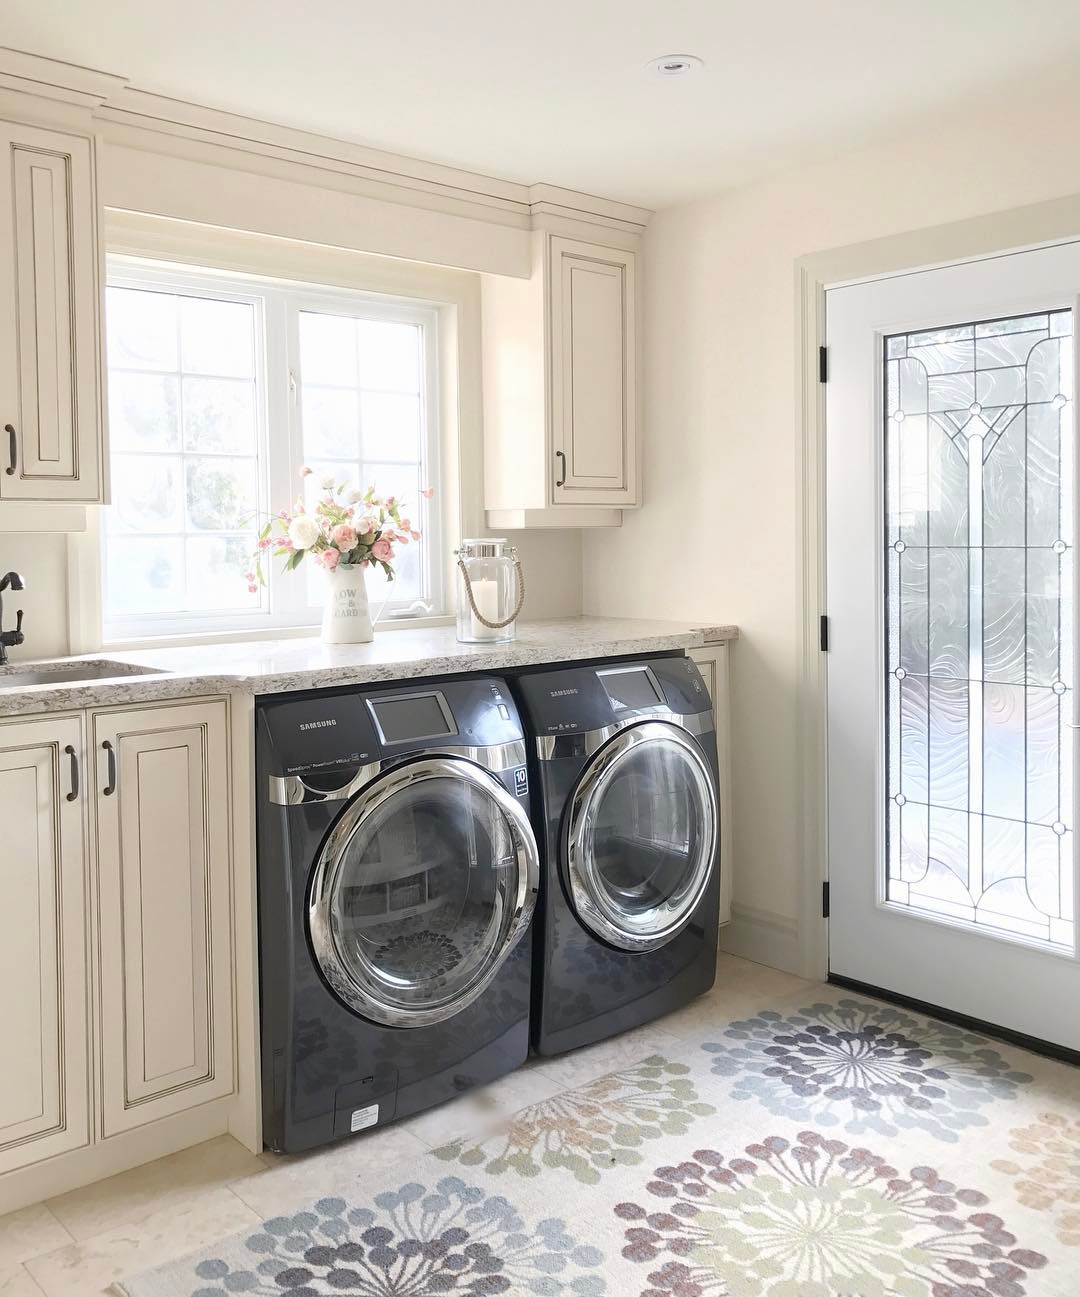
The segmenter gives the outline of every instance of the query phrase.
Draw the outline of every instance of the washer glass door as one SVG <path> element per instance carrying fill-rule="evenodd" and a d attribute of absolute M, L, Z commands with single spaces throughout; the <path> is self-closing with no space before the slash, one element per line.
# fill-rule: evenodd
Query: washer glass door
<path fill-rule="evenodd" d="M 698 746 L 684 730 L 670 723 L 649 721 L 621 730 L 596 753 L 584 772 L 573 797 L 567 823 L 566 857 L 571 895 L 579 917 L 597 936 L 627 951 L 654 949 L 671 940 L 688 922 L 712 876 L 717 839 L 719 811 L 712 775 Z"/>
<path fill-rule="evenodd" d="M 313 871 L 309 904 L 309 930 L 315 955 L 329 986 L 351 1009 L 375 1021 L 396 1026 L 423 1026 L 454 1016 L 483 992 L 527 926 L 534 904 L 538 878 L 538 853 L 528 818 L 515 797 L 482 768 L 461 757 L 422 758 L 381 776 L 352 800 L 331 832 Z"/>

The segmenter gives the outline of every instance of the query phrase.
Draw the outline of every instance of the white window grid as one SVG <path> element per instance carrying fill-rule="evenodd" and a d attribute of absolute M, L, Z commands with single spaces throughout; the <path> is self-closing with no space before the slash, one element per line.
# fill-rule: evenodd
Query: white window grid
<path fill-rule="evenodd" d="M 255 310 L 257 507 L 260 523 L 305 494 L 300 472 L 305 463 L 302 420 L 302 373 L 298 321 L 301 311 L 415 325 L 420 329 L 420 442 L 419 487 L 440 483 L 440 458 L 438 305 L 396 297 L 161 264 L 128 257 L 108 258 L 107 285 L 251 304 Z M 107 597 L 106 528 L 102 526 L 102 641 L 106 643 L 222 632 L 260 632 L 317 625 L 321 617 L 320 583 L 303 569 L 314 565 L 306 562 L 295 574 L 282 572 L 282 561 L 264 556 L 265 587 L 251 609 L 148 612 L 133 616 L 110 616 Z M 404 623 L 447 613 L 439 500 L 419 496 L 404 502 L 409 518 L 421 532 L 418 597 L 393 599 L 393 586 L 372 602 L 380 621 Z M 403 461 L 364 461 L 364 469 L 376 475 L 381 463 L 399 467 Z M 361 489 L 372 483 L 356 479 Z"/>

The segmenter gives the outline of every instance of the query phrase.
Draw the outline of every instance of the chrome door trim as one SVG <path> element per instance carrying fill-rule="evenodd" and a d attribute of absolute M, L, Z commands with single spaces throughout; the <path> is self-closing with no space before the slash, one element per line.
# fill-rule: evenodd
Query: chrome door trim
<path fill-rule="evenodd" d="M 348 800 L 379 774 L 420 754 L 414 752 L 397 756 L 391 760 L 371 762 L 360 767 L 346 767 L 353 772 L 338 788 L 327 790 L 309 787 L 303 775 L 269 776 L 269 797 L 271 804 L 287 806 L 316 802 L 331 802 Z M 422 755 L 462 757 L 495 774 L 526 764 L 526 745 L 523 739 L 496 745 L 486 746 L 446 745 Z M 324 777 L 331 772 L 317 770 L 314 775 Z"/>
<path fill-rule="evenodd" d="M 594 754 L 615 735 L 632 726 L 654 721 L 676 726 L 697 737 L 715 732 L 715 718 L 710 710 L 686 715 L 664 712 L 645 716 L 639 715 L 594 730 L 541 736 L 536 738 L 536 750 L 539 761 L 549 761 L 571 756 L 586 757 Z"/>
<path fill-rule="evenodd" d="M 666 718 L 662 721 L 646 720 L 621 728 L 593 758 L 577 784 L 567 812 L 564 847 L 570 889 L 577 914 L 590 930 L 619 949 L 639 952 L 658 948 L 674 938 L 689 921 L 712 877 L 719 833 L 719 806 L 712 773 L 699 747 L 681 726 Z M 682 747 L 694 774 L 694 784 L 705 810 L 708 844 L 685 895 L 676 903 L 668 901 L 650 911 L 646 922 L 631 923 L 609 903 L 602 883 L 598 880 L 588 841 L 593 835 L 598 804 L 625 757 L 640 745 L 661 741 Z"/>
<path fill-rule="evenodd" d="M 308 929 L 317 962 L 331 989 L 347 1006 L 369 1019 L 387 1026 L 414 1027 L 431 1025 L 456 1015 L 481 996 L 527 928 L 535 906 L 539 882 L 539 852 L 529 819 L 517 798 L 503 787 L 486 769 L 459 755 L 444 756 L 441 751 L 393 768 L 361 792 L 336 822 L 313 868 L 308 903 Z M 518 877 L 513 913 L 503 946 L 470 985 L 447 1001 L 421 1009 L 408 1009 L 379 1001 L 354 981 L 339 951 L 330 920 L 330 907 L 351 840 L 369 815 L 407 788 L 435 778 L 464 779 L 490 798 L 504 817 L 514 845 Z"/>

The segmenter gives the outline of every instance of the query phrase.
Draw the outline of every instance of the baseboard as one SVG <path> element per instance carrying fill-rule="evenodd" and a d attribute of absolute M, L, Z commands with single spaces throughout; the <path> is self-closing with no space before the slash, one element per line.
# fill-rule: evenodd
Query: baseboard
<path fill-rule="evenodd" d="M 157 1121 L 35 1164 L 9 1171 L 0 1177 L 0 1215 L 106 1178 L 227 1133 L 231 1096 Z"/>
<path fill-rule="evenodd" d="M 732 921 L 721 928 L 719 946 L 724 952 L 784 971 L 802 977 L 798 920 L 785 915 L 736 903 L 733 907 Z"/>

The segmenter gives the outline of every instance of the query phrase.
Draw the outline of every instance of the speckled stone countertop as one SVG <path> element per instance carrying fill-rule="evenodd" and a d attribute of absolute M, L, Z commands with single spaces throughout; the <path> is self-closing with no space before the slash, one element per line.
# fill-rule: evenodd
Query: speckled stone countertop
<path fill-rule="evenodd" d="M 519 623 L 516 641 L 503 645 L 470 645 L 457 643 L 454 626 L 379 631 L 370 645 L 326 646 L 316 636 L 105 653 L 45 662 L 19 661 L 0 668 L 0 717 L 227 693 L 265 694 L 313 688 L 441 676 L 468 671 L 501 671 L 523 666 L 693 648 L 736 639 L 739 631 L 734 626 L 586 617 Z M 19 684 L 16 676 L 31 670 L 51 675 L 107 662 L 107 673 L 95 679 Z"/>

